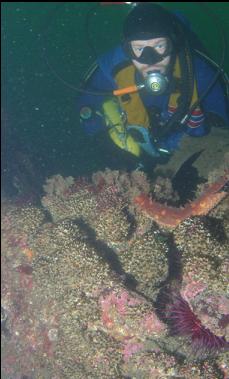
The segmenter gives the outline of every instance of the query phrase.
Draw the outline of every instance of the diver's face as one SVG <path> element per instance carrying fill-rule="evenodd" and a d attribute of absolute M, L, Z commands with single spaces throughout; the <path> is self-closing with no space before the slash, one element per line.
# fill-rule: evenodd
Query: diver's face
<path fill-rule="evenodd" d="M 162 55 L 163 55 L 166 50 L 167 46 L 167 40 L 168 39 L 160 37 L 162 38 L 157 38 L 146 40 L 137 40 L 131 41 L 131 46 L 133 51 L 137 58 L 141 56 L 143 49 L 148 46 L 154 48 L 156 52 Z M 151 65 L 143 63 L 138 62 L 138 61 L 133 59 L 132 61 L 136 68 L 142 73 L 143 77 L 146 77 L 148 72 L 150 71 L 154 71 L 155 70 L 160 71 L 161 74 L 165 74 L 168 68 L 170 61 L 171 57 L 169 55 L 159 62 Z"/>

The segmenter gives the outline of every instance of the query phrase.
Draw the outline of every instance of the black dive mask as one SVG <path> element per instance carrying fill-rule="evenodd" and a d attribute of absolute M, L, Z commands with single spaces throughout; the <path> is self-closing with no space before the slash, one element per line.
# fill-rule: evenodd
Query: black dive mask
<path fill-rule="evenodd" d="M 148 46 L 144 47 L 140 57 L 136 57 L 136 56 L 134 53 L 130 43 L 129 44 L 129 50 L 131 58 L 132 59 L 133 59 L 140 63 L 151 65 L 155 64 L 161 61 L 166 57 L 172 53 L 172 45 L 170 41 L 171 40 L 167 40 L 167 46 L 165 51 L 163 54 L 159 54 L 153 47 Z"/>

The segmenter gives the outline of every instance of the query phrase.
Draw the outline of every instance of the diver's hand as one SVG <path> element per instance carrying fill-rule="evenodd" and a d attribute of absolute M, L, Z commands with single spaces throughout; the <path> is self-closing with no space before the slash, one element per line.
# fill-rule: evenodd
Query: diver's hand
<path fill-rule="evenodd" d="M 150 156 L 154 158 L 156 158 L 160 157 L 160 153 L 157 148 L 154 142 L 154 141 L 151 140 L 151 136 L 149 134 L 149 130 L 146 128 L 140 125 L 136 125 L 128 124 L 126 128 L 128 132 L 134 139 L 140 148 Z"/>
<path fill-rule="evenodd" d="M 141 162 L 139 162 L 136 166 L 135 171 L 140 171 L 144 169 L 145 168 L 143 163 Z"/>

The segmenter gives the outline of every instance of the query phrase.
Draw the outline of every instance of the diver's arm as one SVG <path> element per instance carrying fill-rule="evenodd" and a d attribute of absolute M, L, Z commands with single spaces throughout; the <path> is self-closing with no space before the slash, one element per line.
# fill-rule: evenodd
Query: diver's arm
<path fill-rule="evenodd" d="M 219 127 L 225 126 L 229 126 L 228 114 L 227 109 L 227 101 L 225 93 L 221 84 L 219 78 L 203 99 L 200 104 L 192 113 L 187 123 L 185 128 L 185 132 L 191 136 L 198 137 L 207 134 L 212 126 Z M 216 74 L 216 70 L 214 69 L 206 62 L 201 58 L 198 57 L 194 59 L 195 75 L 197 82 L 198 93 L 199 99 L 206 90 Z"/>
<path fill-rule="evenodd" d="M 212 114 L 217 115 L 219 120 L 219 127 L 224 123 L 224 125 L 229 127 L 229 113 L 228 100 L 226 94 L 219 78 L 218 79 L 201 103 L 201 107 L 204 113 L 206 120 L 206 124 L 209 117 L 209 113 Z M 211 67 L 209 63 L 203 58 L 196 57 L 194 64 L 196 75 L 199 96 L 201 96 L 208 86 L 212 81 L 217 72 L 215 68 Z"/>
<path fill-rule="evenodd" d="M 194 109 L 185 127 L 185 130 L 186 134 L 187 134 L 194 137 L 199 137 L 207 134 L 209 129 L 206 124 L 206 119 L 204 114 L 200 107 L 196 107 L 198 108 Z"/>
<path fill-rule="evenodd" d="M 80 122 L 84 132 L 90 135 L 94 135 L 96 132 L 101 131 L 105 129 L 105 122 L 103 117 L 101 113 L 102 105 L 106 97 L 105 95 L 101 95 L 91 94 L 86 93 L 81 95 L 77 102 L 77 108 L 79 112 L 80 116 Z M 98 92 L 99 93 L 109 91 L 112 89 L 112 84 L 107 78 L 104 74 L 102 70 L 98 67 L 91 77 L 85 84 L 86 85 L 82 88 L 88 91 Z"/>
<path fill-rule="evenodd" d="M 102 110 L 102 105 L 104 102 L 110 95 L 114 89 L 118 89 L 112 75 L 113 69 L 115 66 L 127 58 L 126 58 L 121 45 L 119 45 L 101 56 L 97 60 L 98 66 L 89 79 L 85 84 L 85 89 L 94 91 L 103 92 L 107 92 L 107 96 L 97 95 L 93 95 L 85 94 L 81 96 L 78 103 L 78 107 L 81 117 L 81 123 L 86 133 L 93 134 L 100 130 L 105 130 L 105 123 L 103 118 L 99 115 Z M 87 118 L 91 110 L 92 117 Z"/>

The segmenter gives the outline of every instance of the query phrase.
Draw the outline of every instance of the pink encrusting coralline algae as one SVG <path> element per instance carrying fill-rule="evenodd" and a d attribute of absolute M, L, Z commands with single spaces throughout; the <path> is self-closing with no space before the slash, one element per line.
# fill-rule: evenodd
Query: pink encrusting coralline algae
<path fill-rule="evenodd" d="M 129 360 L 132 356 L 133 355 L 140 351 L 142 351 L 144 348 L 144 344 L 142 343 L 133 343 L 130 341 L 126 341 L 125 343 L 124 341 L 123 354 L 123 358 L 125 362 L 129 361 Z"/>
<path fill-rule="evenodd" d="M 146 336 L 151 336 L 156 337 L 163 334 L 166 330 L 166 326 L 157 317 L 153 310 L 149 310 L 142 314 L 139 311 L 141 306 L 145 306 L 145 300 L 137 297 L 137 295 L 128 293 L 128 292 L 124 290 L 120 292 L 114 291 L 100 297 L 100 304 L 102 312 L 101 318 L 103 326 L 111 336 L 123 344 L 123 357 L 124 361 L 128 361 L 132 355 L 140 351 L 144 350 Z"/>

